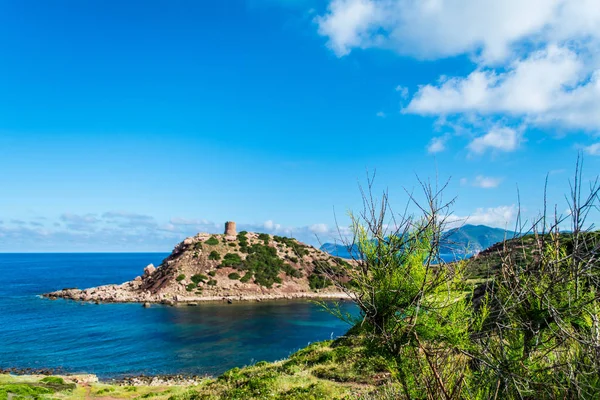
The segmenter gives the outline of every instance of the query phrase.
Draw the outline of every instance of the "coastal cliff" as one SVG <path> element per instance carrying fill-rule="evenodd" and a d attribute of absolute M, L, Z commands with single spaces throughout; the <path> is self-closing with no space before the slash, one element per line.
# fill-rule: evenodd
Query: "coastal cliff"
<path fill-rule="evenodd" d="M 326 271 L 335 271 L 345 261 L 291 238 L 260 233 L 244 232 L 237 234 L 229 227 L 224 235 L 200 233 L 177 244 L 171 254 L 157 267 L 149 264 L 140 276 L 128 282 L 85 289 L 70 288 L 44 294 L 43 296 L 52 299 L 62 298 L 80 301 L 106 303 L 136 302 L 174 304 L 180 302 L 192 303 L 202 301 L 227 300 L 255 300 L 301 298 L 345 298 L 344 294 L 336 290 L 326 275 Z"/>

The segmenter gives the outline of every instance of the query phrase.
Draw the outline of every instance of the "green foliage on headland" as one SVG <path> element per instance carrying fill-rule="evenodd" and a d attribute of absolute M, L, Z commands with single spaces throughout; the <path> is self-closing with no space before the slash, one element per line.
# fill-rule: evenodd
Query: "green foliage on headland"
<path fill-rule="evenodd" d="M 209 239 L 204 242 L 205 244 L 210 245 L 217 245 L 219 244 L 219 240 L 214 236 L 211 236 Z"/>

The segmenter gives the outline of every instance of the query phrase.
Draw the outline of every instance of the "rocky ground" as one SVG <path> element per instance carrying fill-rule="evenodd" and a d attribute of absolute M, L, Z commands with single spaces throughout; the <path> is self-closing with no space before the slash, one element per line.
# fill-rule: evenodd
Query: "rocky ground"
<path fill-rule="evenodd" d="M 45 294 L 50 300 L 59 298 L 98 303 L 113 303 L 134 302 L 146 304 L 159 303 L 170 305 L 181 303 L 191 304 L 206 301 L 258 301 L 276 299 L 321 298 L 343 299 L 347 296 L 335 288 L 327 278 L 334 271 L 339 271 L 341 265 L 348 265 L 347 261 L 335 257 L 293 239 L 263 234 L 241 232 L 237 235 L 220 235 L 201 233 L 178 244 L 170 255 L 157 268 L 150 264 L 145 268 L 143 274 L 128 282 L 85 289 L 69 288 Z"/>

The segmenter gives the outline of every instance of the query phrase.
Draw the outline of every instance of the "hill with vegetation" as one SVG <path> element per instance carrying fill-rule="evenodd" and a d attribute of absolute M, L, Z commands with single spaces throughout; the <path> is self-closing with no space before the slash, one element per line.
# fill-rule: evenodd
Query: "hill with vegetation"
<path fill-rule="evenodd" d="M 471 225 L 467 224 L 463 226 L 451 229 L 443 233 L 439 250 L 440 254 L 448 255 L 455 254 L 459 259 L 469 255 L 476 254 L 499 242 L 517 237 L 517 233 L 503 229 L 490 227 L 483 225 Z M 350 248 L 346 245 L 335 243 L 325 243 L 319 248 L 323 251 L 337 257 L 348 259 L 352 259 L 352 254 L 356 255 L 358 250 L 356 245 Z"/>
<path fill-rule="evenodd" d="M 143 274 L 128 282 L 118 285 L 109 285 L 82 290 L 78 289 L 65 289 L 45 294 L 50 299 L 63 298 L 84 301 L 107 302 L 161 302 L 165 303 L 188 302 L 225 299 L 230 300 L 257 300 L 279 298 L 343 297 L 324 272 L 336 269 L 347 262 L 291 238 L 260 233 L 242 232 L 236 235 L 201 233 L 178 244 L 170 255 L 156 269 L 152 264 L 146 267 Z"/>
<path fill-rule="evenodd" d="M 511 239 L 519 236 L 517 233 L 503 229 L 490 227 L 483 225 L 470 225 L 468 224 L 460 227 L 451 229 L 445 232 L 442 237 L 440 249 L 440 253 L 445 254 L 459 253 L 466 254 L 476 254 L 498 243 L 502 242 L 506 239 Z"/>

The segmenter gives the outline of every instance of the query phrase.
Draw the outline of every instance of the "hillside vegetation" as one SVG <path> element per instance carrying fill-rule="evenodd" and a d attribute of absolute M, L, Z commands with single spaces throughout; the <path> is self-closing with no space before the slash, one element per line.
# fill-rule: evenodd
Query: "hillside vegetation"
<path fill-rule="evenodd" d="M 168 257 L 156 268 L 151 265 L 144 270 L 144 274 L 120 285 L 109 285 L 82 290 L 76 289 L 66 289 L 46 294 L 50 299 L 63 298 L 85 301 L 110 302 L 160 302 L 168 304 L 220 299 L 239 300 L 257 300 L 275 298 L 287 298 L 340 297 L 340 292 L 323 272 L 331 270 L 337 270 L 351 262 L 328 254 L 291 238 L 262 233 L 240 232 L 237 236 L 200 233 L 179 243 Z"/>

